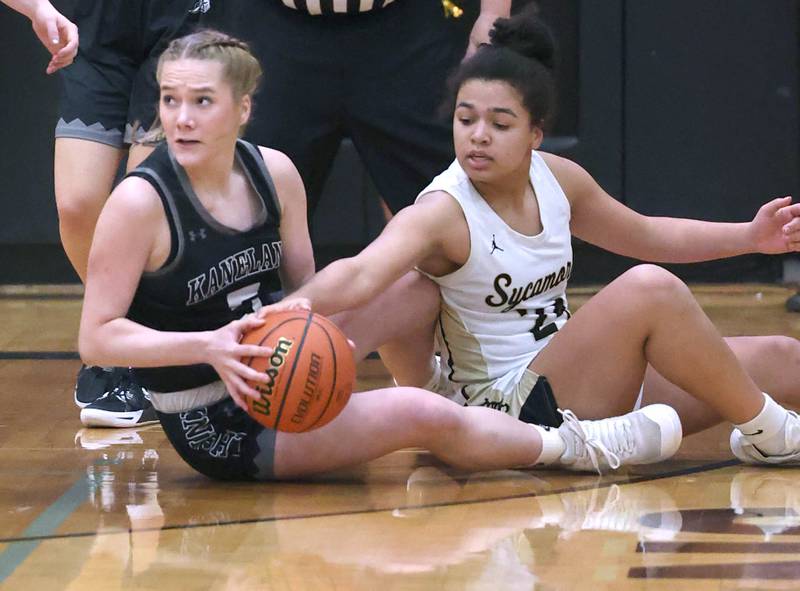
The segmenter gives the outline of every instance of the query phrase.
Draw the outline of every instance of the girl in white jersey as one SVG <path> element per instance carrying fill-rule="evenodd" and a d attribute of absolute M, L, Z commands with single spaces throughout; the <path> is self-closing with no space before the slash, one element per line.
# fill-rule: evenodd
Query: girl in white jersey
<path fill-rule="evenodd" d="M 529 422 L 559 426 L 563 407 L 588 420 L 623 414 L 638 404 L 667 403 L 677 410 L 686 432 L 695 432 L 725 419 L 735 425 L 730 444 L 738 458 L 751 463 L 800 463 L 800 419 L 761 391 L 794 405 L 800 403 L 800 376 L 795 361 L 800 355 L 799 342 L 782 336 L 722 339 L 681 280 L 656 265 L 634 267 L 604 288 L 571 318 L 564 290 L 572 268 L 571 235 L 624 256 L 659 262 L 693 262 L 756 252 L 772 254 L 800 250 L 800 208 L 788 196 L 767 202 L 750 223 L 717 223 L 640 215 L 607 195 L 584 169 L 567 159 L 540 152 L 544 124 L 553 107 L 552 37 L 531 11 L 496 21 L 490 43 L 461 65 L 451 80 L 454 96 L 453 133 L 457 160 L 422 192 L 415 203 L 395 216 L 378 239 L 356 257 L 333 263 L 293 295 L 324 314 L 363 304 L 415 267 L 439 284 L 443 301 L 438 327 L 442 363 L 423 370 L 430 385 L 462 405 L 495 407 Z M 420 384 L 420 372 L 384 349 L 384 358 L 399 383 Z M 560 453 L 559 442 L 543 429 L 544 458 Z M 613 449 L 617 456 L 644 443 L 630 438 Z"/>

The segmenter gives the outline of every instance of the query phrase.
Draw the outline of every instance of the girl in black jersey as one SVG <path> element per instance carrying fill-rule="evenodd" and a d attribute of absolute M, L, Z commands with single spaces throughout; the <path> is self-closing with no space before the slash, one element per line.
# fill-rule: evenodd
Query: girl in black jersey
<path fill-rule="evenodd" d="M 79 341 L 81 355 L 87 363 L 132 366 L 149 390 L 167 436 L 180 455 L 201 473 L 224 479 L 265 479 L 295 477 L 358 463 L 403 447 L 422 446 L 452 465 L 473 470 L 555 463 L 579 470 L 657 461 L 674 453 L 680 440 L 680 426 L 673 410 L 663 406 L 657 418 L 640 413 L 590 424 L 573 420 L 551 434 L 562 442 L 559 454 L 542 455 L 544 431 L 489 408 L 465 408 L 432 393 L 408 386 L 354 394 L 341 415 L 325 427 L 303 434 L 277 433 L 261 426 L 244 413 L 245 399 L 259 395 L 245 380 L 264 381 L 265 377 L 239 361 L 244 356 L 268 356 L 269 348 L 239 344 L 242 334 L 262 323 L 252 312 L 271 301 L 278 287 L 293 292 L 312 276 L 314 266 L 306 219 L 304 188 L 295 168 L 283 153 L 237 140 L 252 111 L 251 99 L 260 75 L 259 65 L 242 42 L 219 33 L 205 30 L 173 41 L 159 60 L 160 121 L 166 141 L 113 191 L 100 217 L 90 255 Z M 389 340 L 393 363 L 409 379 L 423 384 L 428 377 L 433 324 L 438 308 L 438 295 L 433 283 L 411 271 L 361 308 L 334 317 L 355 343 L 357 359 Z M 597 433 L 624 432 L 641 442 L 634 454 Z M 597 463 L 598 453 L 612 460 Z"/>

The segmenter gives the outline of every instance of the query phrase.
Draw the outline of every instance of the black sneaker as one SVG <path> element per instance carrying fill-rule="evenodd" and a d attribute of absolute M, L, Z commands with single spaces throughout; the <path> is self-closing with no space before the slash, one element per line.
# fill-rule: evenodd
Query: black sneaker
<path fill-rule="evenodd" d="M 95 366 L 90 366 L 82 365 L 77 375 L 74 391 L 74 402 L 79 408 L 83 408 L 97 400 L 109 391 L 113 376 L 113 370 Z"/>
<path fill-rule="evenodd" d="M 158 422 L 157 414 L 151 404 L 149 392 L 133 381 L 128 369 L 117 367 L 114 371 L 113 386 L 107 393 L 81 410 L 80 417 L 83 424 L 89 427 L 129 427 Z"/>

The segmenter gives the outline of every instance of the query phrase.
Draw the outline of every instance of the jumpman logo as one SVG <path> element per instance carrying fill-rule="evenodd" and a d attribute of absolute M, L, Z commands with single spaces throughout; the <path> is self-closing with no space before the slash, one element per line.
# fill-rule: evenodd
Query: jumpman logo
<path fill-rule="evenodd" d="M 496 244 L 495 237 L 494 233 L 492 236 L 492 249 L 489 255 L 493 255 L 494 251 L 497 250 L 504 252 L 504 249 L 500 247 Z"/>

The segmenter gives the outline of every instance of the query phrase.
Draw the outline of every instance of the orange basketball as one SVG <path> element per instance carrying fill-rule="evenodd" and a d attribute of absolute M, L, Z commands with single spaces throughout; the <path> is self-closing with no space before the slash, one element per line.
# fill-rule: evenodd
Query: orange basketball
<path fill-rule="evenodd" d="M 243 362 L 270 377 L 267 383 L 249 383 L 262 394 L 259 400 L 248 399 L 248 412 L 256 421 L 269 428 L 289 432 L 303 432 L 323 426 L 335 418 L 347 404 L 355 383 L 355 363 L 352 351 L 345 336 L 335 324 L 323 316 L 307 311 L 287 311 L 267 315 L 264 325 L 243 336 L 242 343 L 262 345 L 274 349 L 271 357 L 246 357 Z"/>

